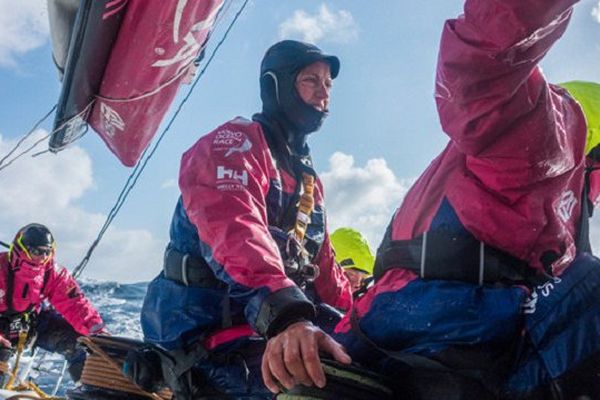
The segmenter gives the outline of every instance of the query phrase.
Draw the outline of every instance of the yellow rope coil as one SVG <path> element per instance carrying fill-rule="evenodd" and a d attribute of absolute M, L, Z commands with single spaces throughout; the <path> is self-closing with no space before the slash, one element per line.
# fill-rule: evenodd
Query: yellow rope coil
<path fill-rule="evenodd" d="M 122 369 L 124 362 L 124 358 L 114 357 L 107 354 L 100 346 L 103 341 L 110 342 L 110 339 L 104 339 L 100 337 L 91 338 L 89 337 L 83 337 L 78 340 L 83 343 L 91 352 L 86 359 L 82 374 L 81 381 L 84 385 L 88 385 L 104 389 L 123 392 L 147 397 L 156 400 L 170 400 L 172 397 L 172 392 L 168 389 L 163 389 L 156 393 L 146 392 L 133 383 L 130 379 L 123 374 Z"/>

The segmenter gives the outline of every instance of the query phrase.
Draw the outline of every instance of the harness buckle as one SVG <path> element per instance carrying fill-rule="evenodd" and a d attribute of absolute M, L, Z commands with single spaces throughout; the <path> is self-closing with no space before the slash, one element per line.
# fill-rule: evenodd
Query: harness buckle
<path fill-rule="evenodd" d="M 181 279 L 182 281 L 185 286 L 190 286 L 189 284 L 187 268 L 187 261 L 189 257 L 189 254 L 186 254 L 182 257 L 180 266 L 181 270 Z"/>

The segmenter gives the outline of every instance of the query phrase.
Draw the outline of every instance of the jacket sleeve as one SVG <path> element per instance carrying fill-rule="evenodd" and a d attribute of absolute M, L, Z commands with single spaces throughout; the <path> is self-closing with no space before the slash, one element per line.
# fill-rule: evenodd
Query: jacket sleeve
<path fill-rule="evenodd" d="M 461 17 L 446 22 L 442 35 L 436 80 L 436 100 L 442 126 L 459 150 L 467 155 L 467 167 L 489 188 L 502 190 L 511 187 L 528 185 L 549 177 L 553 177 L 573 168 L 580 160 L 581 143 L 573 140 L 572 126 L 580 124 L 574 114 L 577 105 L 560 89 L 547 84 L 538 64 L 554 43 L 565 31 L 576 0 L 467 0 Z"/>
<path fill-rule="evenodd" d="M 314 318 L 314 307 L 301 290 L 285 275 L 279 251 L 269 232 L 265 197 L 277 172 L 271 160 L 265 140 L 256 123 L 246 126 L 230 123 L 203 138 L 183 156 L 179 182 L 185 209 L 191 222 L 196 226 L 204 253 L 217 278 L 228 285 L 230 296 L 245 306 L 246 319 L 258 333 L 271 337 L 295 320 Z M 238 147 L 244 151 L 230 151 L 231 146 L 220 146 L 218 138 L 227 134 L 240 138 L 236 143 L 243 143 Z"/>
<path fill-rule="evenodd" d="M 315 290 L 320 300 L 336 308 L 345 312 L 351 308 L 353 299 L 350 285 L 341 267 L 336 263 L 334 252 L 332 248 L 328 234 L 326 232 L 325 239 L 314 262 L 319 266 L 320 274 L 314 282 Z"/>
<path fill-rule="evenodd" d="M 75 280 L 64 267 L 52 267 L 48 279 L 46 290 L 46 296 L 51 304 L 79 334 L 86 335 L 100 332 L 104 326 L 102 319 L 97 311 L 88 299 L 83 294 L 79 286 Z"/>

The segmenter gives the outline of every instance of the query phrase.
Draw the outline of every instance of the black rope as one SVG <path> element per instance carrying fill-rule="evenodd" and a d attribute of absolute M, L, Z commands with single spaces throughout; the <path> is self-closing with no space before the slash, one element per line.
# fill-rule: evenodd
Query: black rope
<path fill-rule="evenodd" d="M 10 245 L 2 241 L 0 241 L 0 246 L 7 248 L 10 248 Z"/>
<path fill-rule="evenodd" d="M 56 103 L 41 119 L 37 121 L 34 125 L 16 144 L 0 161 L 0 170 L 6 168 L 16 160 L 31 150 L 48 137 L 48 135 L 34 143 L 34 144 L 24 151 L 15 156 L 12 160 L 5 164 L 6 160 L 18 149 L 29 136 L 31 136 L 38 127 L 56 110 L 57 106 Z"/>
<path fill-rule="evenodd" d="M 142 173 L 151 157 L 153 156 L 164 137 L 171 127 L 173 123 L 192 93 L 201 78 L 214 58 L 217 52 L 226 39 L 241 14 L 245 8 L 249 0 L 244 0 L 242 5 L 227 28 L 221 39 L 215 47 L 205 65 L 192 84 L 186 95 L 180 103 L 164 129 L 152 146 L 145 149 L 136 165 L 126 181 L 114 205 L 111 209 L 104 223 L 97 236 L 81 261 L 75 268 L 72 274 L 75 279 L 79 277 L 89 261 L 93 252 L 116 216 Z"/>

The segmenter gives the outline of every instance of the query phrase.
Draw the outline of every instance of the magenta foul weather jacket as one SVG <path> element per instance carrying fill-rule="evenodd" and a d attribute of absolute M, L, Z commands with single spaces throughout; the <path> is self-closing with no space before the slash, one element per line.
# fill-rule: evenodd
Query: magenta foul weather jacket
<path fill-rule="evenodd" d="M 24 264 L 17 269 L 14 269 L 12 304 L 12 310 L 8 310 L 10 306 L 8 299 L 9 289 L 8 269 L 12 268 L 8 260 L 8 252 L 0 253 L 0 314 L 9 311 L 16 312 L 39 311 L 42 303 L 46 300 L 56 309 L 79 334 L 85 335 L 98 332 L 103 328 L 103 322 L 97 311 L 81 291 L 76 281 L 64 267 L 59 267 L 51 260 L 45 264 L 35 267 Z"/>
<path fill-rule="evenodd" d="M 445 150 L 435 159 L 413 187 L 394 217 L 392 236 L 394 240 L 410 239 L 429 229 L 433 218 L 444 198 L 448 200 L 463 226 L 479 240 L 504 251 L 538 269 L 542 268 L 541 256 L 549 250 L 559 255 L 551 267 L 554 274 L 559 275 L 575 257 L 574 237 L 580 214 L 585 162 L 586 124 L 580 107 L 564 89 L 547 83 L 538 63 L 567 27 L 575 0 L 549 1 L 504 1 L 466 1 L 464 15 L 458 19 L 448 21 L 444 28 L 438 65 L 435 96 L 442 126 L 451 139 Z"/>
<path fill-rule="evenodd" d="M 437 227 L 441 214 L 451 214 L 459 226 L 487 245 L 503 251 L 525 262 L 533 269 L 560 275 L 576 256 L 575 241 L 580 219 L 586 160 L 584 153 L 586 134 L 586 122 L 580 106 L 564 89 L 548 83 L 538 63 L 565 31 L 576 0 L 510 0 L 496 1 L 466 0 L 463 14 L 457 19 L 447 20 L 443 30 L 435 86 L 435 97 L 442 127 L 451 139 L 445 149 L 429 166 L 413 186 L 394 216 L 384 240 L 409 240 Z M 374 298 L 382 293 L 400 289 L 416 278 L 415 274 L 405 269 L 396 268 L 388 271 L 356 306 L 360 315 L 366 312 Z M 544 255 L 552 254 L 552 263 L 544 266 Z M 339 328 L 349 329 L 346 319 Z"/>

